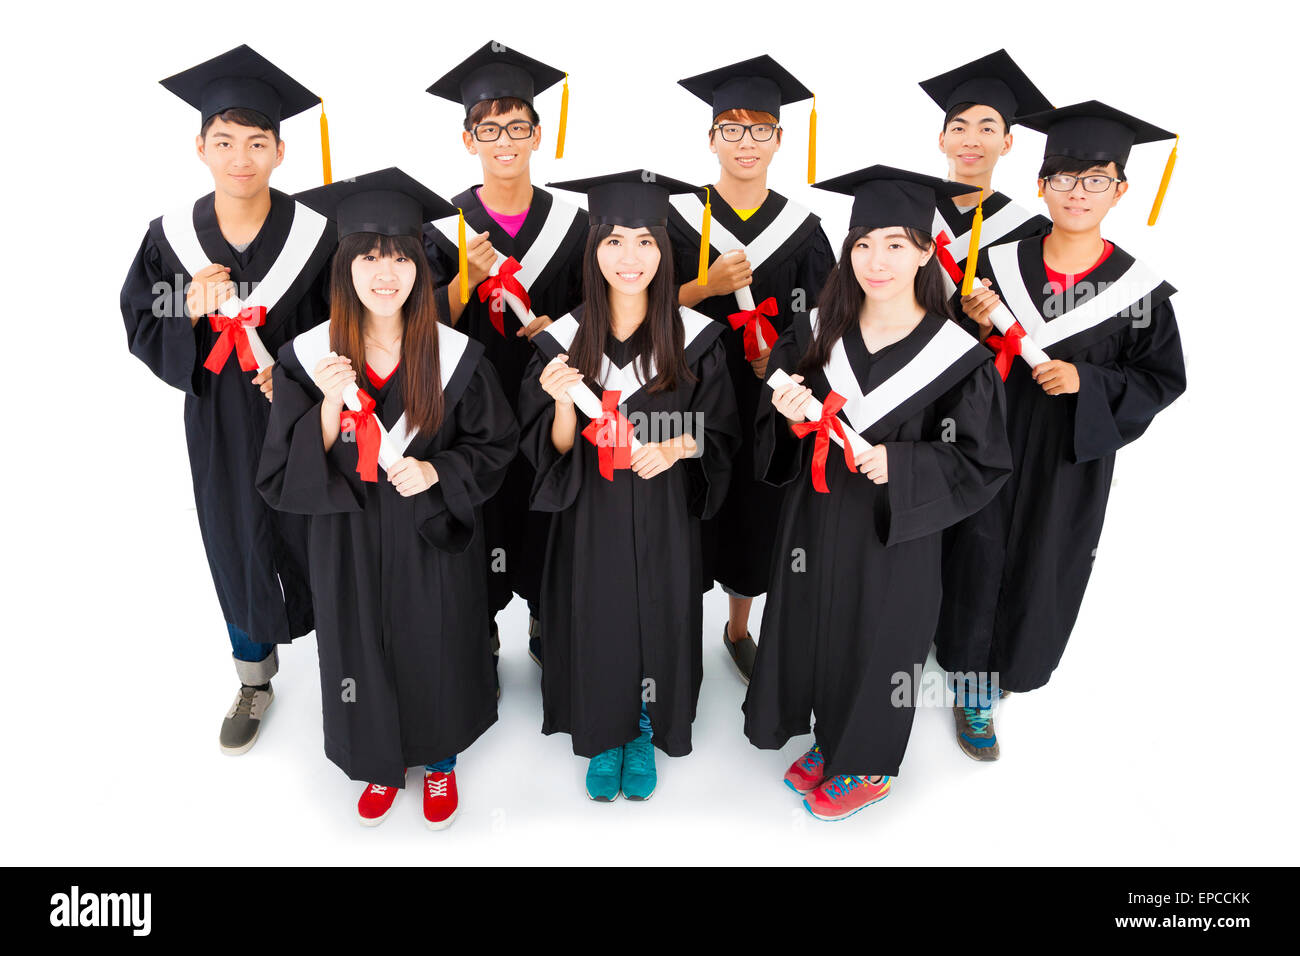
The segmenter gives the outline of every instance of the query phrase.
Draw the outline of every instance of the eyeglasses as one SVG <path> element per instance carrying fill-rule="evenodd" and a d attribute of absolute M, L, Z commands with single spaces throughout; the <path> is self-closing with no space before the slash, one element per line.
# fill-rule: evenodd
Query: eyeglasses
<path fill-rule="evenodd" d="M 476 125 L 473 129 L 474 138 L 480 142 L 494 142 L 499 139 L 503 128 L 499 123 L 485 122 Z M 534 124 L 528 121 L 515 121 L 508 124 L 505 128 L 511 140 L 523 140 L 532 137 L 535 128 Z"/>
<path fill-rule="evenodd" d="M 779 127 L 772 124 L 729 124 L 714 124 L 713 129 L 720 131 L 723 139 L 729 142 L 739 142 L 748 130 L 754 142 L 768 142 Z"/>
<path fill-rule="evenodd" d="M 1046 178 L 1048 185 L 1055 191 L 1067 192 L 1072 190 L 1078 182 L 1082 181 L 1084 190 L 1091 193 L 1101 193 L 1107 191 L 1113 183 L 1119 180 L 1115 177 L 1097 174 L 1082 177 L 1069 174 L 1056 174 Z"/>

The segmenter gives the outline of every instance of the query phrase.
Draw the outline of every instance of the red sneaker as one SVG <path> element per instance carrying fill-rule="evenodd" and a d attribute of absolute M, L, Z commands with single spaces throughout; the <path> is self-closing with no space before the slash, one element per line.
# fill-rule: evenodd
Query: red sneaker
<path fill-rule="evenodd" d="M 816 744 L 792 764 L 787 771 L 784 777 L 785 784 L 801 796 L 817 788 L 824 781 L 825 758 Z"/>
<path fill-rule="evenodd" d="M 426 771 L 423 802 L 426 825 L 433 830 L 440 830 L 450 826 L 458 813 L 458 795 L 454 770 L 448 773 Z"/>
<path fill-rule="evenodd" d="M 827 780 L 809 794 L 803 802 L 809 813 L 820 820 L 831 822 L 842 820 L 888 796 L 892 782 L 892 777 L 883 776 L 878 783 L 869 783 L 867 777 L 851 775 L 838 775 Z"/>
<path fill-rule="evenodd" d="M 379 824 L 385 819 L 392 807 L 400 788 L 382 786 L 377 784 L 370 784 L 362 795 L 357 806 L 360 822 L 366 826 L 375 826 Z"/>

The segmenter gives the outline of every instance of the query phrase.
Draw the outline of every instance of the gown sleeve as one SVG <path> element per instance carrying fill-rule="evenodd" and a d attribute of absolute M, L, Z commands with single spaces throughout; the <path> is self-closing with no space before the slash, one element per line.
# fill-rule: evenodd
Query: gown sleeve
<path fill-rule="evenodd" d="M 933 433 L 929 440 L 885 442 L 888 475 L 885 507 L 877 510 L 877 533 L 886 547 L 936 533 L 974 514 L 992 499 L 1012 471 L 1012 458 L 1006 431 L 1005 394 L 1002 382 L 990 357 L 935 402 L 931 416 Z"/>
<path fill-rule="evenodd" d="M 489 361 L 480 355 L 473 377 L 451 413 L 456 437 L 452 446 L 435 453 L 427 459 L 437 471 L 439 481 L 418 496 L 416 519 L 421 537 L 432 546 L 449 553 L 462 553 L 472 541 L 478 524 L 476 509 L 497 492 L 517 451 L 519 434 L 518 425 L 495 372 Z"/>
<path fill-rule="evenodd" d="M 202 328 L 192 325 L 186 309 L 183 279 L 170 275 L 154 242 L 146 235 L 128 273 L 120 295 L 120 305 L 130 351 L 166 383 L 191 395 L 198 394 L 196 377 L 200 369 L 199 344 Z"/>
<path fill-rule="evenodd" d="M 296 514 L 319 515 L 362 511 L 365 493 L 346 476 L 343 464 L 333 452 L 325 452 L 321 427 L 321 409 L 323 398 L 315 384 L 304 381 L 285 359 L 285 352 L 293 348 L 292 341 L 282 347 L 272 373 L 274 397 L 257 473 L 256 485 L 263 498 L 275 509 Z"/>
<path fill-rule="evenodd" d="M 700 424 L 694 435 L 700 453 L 684 461 L 688 474 L 689 505 L 692 513 L 703 520 L 712 517 L 722 505 L 730 482 L 734 458 L 741 444 L 740 423 L 734 389 L 726 363 L 725 344 L 719 335 L 700 360 L 690 406 L 691 421 Z"/>
<path fill-rule="evenodd" d="M 806 300 L 801 311 L 806 311 L 815 307 L 826 280 L 836 263 L 837 259 L 823 228 L 819 225 L 814 231 L 799 264 L 797 287 L 805 291 Z"/>
<path fill-rule="evenodd" d="M 551 441 L 551 430 L 554 419 L 554 399 L 539 385 L 539 377 L 548 359 L 539 351 L 535 351 L 525 371 L 518 398 L 521 433 L 520 446 L 523 454 L 536 471 L 530 498 L 530 508 L 537 511 L 556 512 L 567 510 L 576 501 L 582 482 L 580 452 L 582 423 L 580 418 L 574 447 L 561 456 Z"/>
<path fill-rule="evenodd" d="M 754 473 L 759 480 L 777 487 L 786 485 L 799 475 L 801 466 L 801 450 L 799 442 L 791 432 L 788 421 L 772 404 L 772 389 L 764 384 L 755 416 Z M 794 324 L 778 338 L 770 354 L 767 369 L 768 375 L 778 368 L 789 374 L 794 374 L 803 353 L 797 342 Z"/>
<path fill-rule="evenodd" d="M 1171 303 L 1166 299 L 1152 310 L 1150 322 L 1139 329 L 1134 323 L 1126 327 L 1121 351 L 1114 360 L 1101 363 L 1075 362 L 1079 378 L 1079 389 L 1076 398 L 1073 444 L 1076 463 L 1103 458 L 1142 435 L 1158 412 L 1173 402 L 1186 389 L 1186 377 L 1179 333 Z"/>

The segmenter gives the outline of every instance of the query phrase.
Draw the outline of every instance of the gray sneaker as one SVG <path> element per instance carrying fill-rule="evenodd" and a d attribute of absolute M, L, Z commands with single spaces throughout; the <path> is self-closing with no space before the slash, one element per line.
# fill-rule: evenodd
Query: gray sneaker
<path fill-rule="evenodd" d="M 962 750 L 973 759 L 981 761 L 994 761 L 999 759 L 1000 751 L 994 728 L 992 708 L 973 708 L 963 707 L 958 704 L 954 706 L 957 741 Z"/>
<path fill-rule="evenodd" d="M 273 692 L 269 680 L 266 684 L 257 686 L 242 685 L 222 725 L 219 741 L 222 752 L 228 755 L 240 755 L 251 749 L 256 741 L 260 730 L 261 721 L 273 699 Z"/>
<path fill-rule="evenodd" d="M 737 642 L 732 642 L 728 633 L 729 623 L 724 623 L 723 642 L 743 681 L 748 685 L 750 681 L 756 656 L 757 647 L 751 636 L 747 631 L 745 638 Z"/>

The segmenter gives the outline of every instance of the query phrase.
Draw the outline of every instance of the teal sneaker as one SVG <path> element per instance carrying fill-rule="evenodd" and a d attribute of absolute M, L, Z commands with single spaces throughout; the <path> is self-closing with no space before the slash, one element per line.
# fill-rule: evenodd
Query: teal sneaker
<path fill-rule="evenodd" d="M 590 799 L 602 802 L 611 802 L 618 798 L 620 790 L 620 780 L 623 763 L 623 747 L 619 746 L 605 751 L 590 760 L 586 778 L 586 792 Z"/>
<path fill-rule="evenodd" d="M 641 801 L 649 799 L 655 790 L 657 782 L 654 748 L 650 733 L 642 733 L 638 738 L 624 745 L 621 788 L 623 796 L 628 800 Z"/>

